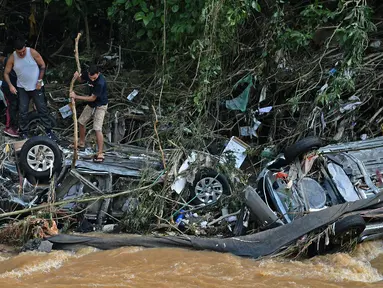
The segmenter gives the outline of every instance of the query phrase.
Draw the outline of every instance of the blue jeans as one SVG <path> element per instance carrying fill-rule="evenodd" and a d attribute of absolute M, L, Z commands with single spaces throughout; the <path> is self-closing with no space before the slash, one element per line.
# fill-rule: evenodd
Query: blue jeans
<path fill-rule="evenodd" d="M 24 134 L 28 134 L 28 116 L 30 99 L 32 98 L 37 109 L 37 111 L 40 117 L 40 123 L 46 128 L 47 132 L 51 130 L 52 126 L 49 116 L 48 111 L 47 104 L 45 99 L 43 86 L 41 90 L 25 91 L 25 89 L 18 87 L 19 101 L 19 124 L 20 132 Z"/>

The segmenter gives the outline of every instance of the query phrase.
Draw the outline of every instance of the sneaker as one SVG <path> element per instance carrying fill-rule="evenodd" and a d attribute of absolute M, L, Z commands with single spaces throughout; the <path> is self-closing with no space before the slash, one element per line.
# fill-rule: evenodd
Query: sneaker
<path fill-rule="evenodd" d="M 50 139 L 54 141 L 58 141 L 58 140 L 57 136 L 52 132 L 54 131 L 51 131 L 47 133 L 47 135 Z"/>
<path fill-rule="evenodd" d="M 4 134 L 5 134 L 11 137 L 18 138 L 19 136 L 19 135 L 16 130 L 10 127 L 8 128 L 6 128 L 3 130 Z"/>

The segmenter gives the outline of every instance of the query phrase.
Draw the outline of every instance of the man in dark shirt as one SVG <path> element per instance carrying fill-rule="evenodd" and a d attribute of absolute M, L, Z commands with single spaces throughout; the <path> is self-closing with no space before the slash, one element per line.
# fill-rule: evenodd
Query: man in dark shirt
<path fill-rule="evenodd" d="M 104 117 L 107 109 L 108 103 L 107 86 L 105 78 L 99 71 L 97 66 L 94 65 L 89 68 L 88 72 L 81 75 L 77 72 L 75 72 L 74 76 L 77 80 L 80 76 L 82 81 L 87 81 L 89 88 L 89 96 L 80 96 L 73 92 L 71 93 L 70 97 L 76 100 L 81 100 L 89 102 L 78 119 L 80 136 L 78 148 L 82 148 L 85 147 L 86 124 L 93 115 L 93 130 L 95 131 L 98 148 L 97 156 L 94 159 L 95 162 L 104 162 L 103 147 L 103 138 L 102 129 Z"/>
<path fill-rule="evenodd" d="M 6 110 L 6 126 L 3 132 L 7 135 L 15 138 L 19 137 L 18 128 L 18 94 L 12 94 L 6 81 L 3 81 L 1 85 L 1 90 L 3 91 L 6 101 L 7 105 Z M 12 84 L 16 88 L 17 78 L 15 71 L 11 70 L 9 74 L 10 80 Z M 2 63 L 4 68 L 6 66 L 8 58 L 0 55 L 0 63 Z"/>

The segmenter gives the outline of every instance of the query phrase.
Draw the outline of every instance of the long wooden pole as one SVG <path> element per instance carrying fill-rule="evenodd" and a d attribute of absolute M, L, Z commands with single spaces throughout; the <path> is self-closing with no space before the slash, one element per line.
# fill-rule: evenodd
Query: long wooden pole
<path fill-rule="evenodd" d="M 71 98 L 72 109 L 74 126 L 74 139 L 73 148 L 74 150 L 72 164 L 72 168 L 75 168 L 76 161 L 78 157 L 78 126 L 77 115 L 75 99 Z M 77 68 L 77 72 L 81 75 L 81 68 L 79 59 L 78 44 L 79 40 L 81 36 L 81 32 L 80 34 L 79 32 L 75 40 L 75 56 Z M 70 86 L 69 93 L 73 92 L 74 84 L 76 80 L 74 76 L 71 81 Z"/>

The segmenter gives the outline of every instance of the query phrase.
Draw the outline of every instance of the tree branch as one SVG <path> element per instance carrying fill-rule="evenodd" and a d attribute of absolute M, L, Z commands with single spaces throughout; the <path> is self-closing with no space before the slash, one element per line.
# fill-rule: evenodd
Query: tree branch
<path fill-rule="evenodd" d="M 72 168 L 76 167 L 75 166 L 78 155 L 78 126 L 77 115 L 75 99 L 71 98 L 72 109 L 74 126 L 74 143 L 73 148 L 74 150 L 72 164 Z M 81 68 L 79 60 L 78 43 L 81 36 L 81 32 L 80 34 L 79 32 L 75 40 L 75 56 L 77 67 L 77 71 L 80 75 L 81 73 Z M 74 84 L 76 79 L 73 77 L 71 81 L 70 86 L 69 93 L 73 92 Z"/>

